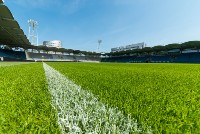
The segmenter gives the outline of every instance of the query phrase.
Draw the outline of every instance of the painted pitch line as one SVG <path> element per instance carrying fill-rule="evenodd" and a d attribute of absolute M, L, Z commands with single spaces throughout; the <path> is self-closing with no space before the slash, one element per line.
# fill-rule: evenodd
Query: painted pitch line
<path fill-rule="evenodd" d="M 58 123 L 61 129 L 62 133 L 71 133 L 69 134 L 78 133 L 95 134 L 104 133 L 108 134 L 112 133 L 117 134 L 142 133 L 142 128 L 139 128 L 137 122 L 133 121 L 129 116 L 127 117 L 124 116 L 121 111 L 115 108 L 111 108 L 101 102 L 91 93 L 85 90 L 81 89 L 81 87 L 75 84 L 63 75 L 48 65 L 43 62 L 43 65 L 45 72 L 49 90 L 51 94 L 52 98 L 52 105 L 58 113 Z M 152 132 L 147 132 L 150 133 Z"/>

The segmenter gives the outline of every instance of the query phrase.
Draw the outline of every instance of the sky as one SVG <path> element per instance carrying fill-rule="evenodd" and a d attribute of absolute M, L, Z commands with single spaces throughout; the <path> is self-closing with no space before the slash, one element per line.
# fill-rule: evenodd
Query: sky
<path fill-rule="evenodd" d="M 11 11 L 15 19 L 16 19 L 26 35 L 28 35 L 28 20 L 31 19 L 38 21 L 39 25 L 38 29 L 39 39 L 39 44 L 43 44 L 43 41 L 54 40 L 61 40 L 63 48 L 87 51 L 97 51 L 98 40 L 102 40 L 100 48 L 100 52 L 110 52 L 111 48 L 144 42 L 149 47 L 157 45 L 165 45 L 173 43 L 180 43 L 195 40 L 200 40 L 200 0 L 4 0 L 6 5 Z"/>

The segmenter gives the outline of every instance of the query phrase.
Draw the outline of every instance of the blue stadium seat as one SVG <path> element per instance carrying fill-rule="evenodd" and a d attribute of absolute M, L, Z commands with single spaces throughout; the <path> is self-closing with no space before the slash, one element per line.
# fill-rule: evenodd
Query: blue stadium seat
<path fill-rule="evenodd" d="M 4 49 L 0 49 L 0 56 L 2 57 L 6 57 L 10 58 L 19 59 L 26 60 L 26 57 L 25 52 L 19 51 L 8 50 Z"/>

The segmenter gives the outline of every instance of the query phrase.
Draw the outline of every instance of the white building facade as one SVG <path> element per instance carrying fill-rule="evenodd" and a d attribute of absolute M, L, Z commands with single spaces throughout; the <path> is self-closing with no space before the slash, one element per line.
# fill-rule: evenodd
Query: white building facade
<path fill-rule="evenodd" d="M 141 49 L 147 46 L 146 45 L 143 41 L 142 43 L 133 44 L 119 47 L 113 48 L 111 48 L 111 52 L 116 52 L 130 50 L 137 49 Z"/>
<path fill-rule="evenodd" d="M 51 47 L 62 48 L 62 42 L 59 40 L 54 40 L 50 41 L 44 41 L 43 44 L 44 46 Z"/>

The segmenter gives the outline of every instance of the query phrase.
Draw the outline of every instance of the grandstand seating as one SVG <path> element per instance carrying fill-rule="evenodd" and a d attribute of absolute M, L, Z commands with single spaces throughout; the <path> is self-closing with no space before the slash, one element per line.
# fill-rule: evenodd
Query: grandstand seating
<path fill-rule="evenodd" d="M 9 58 L 22 60 L 26 60 L 26 57 L 25 52 L 21 51 L 17 51 L 2 49 L 0 49 L 0 57 L 4 57 Z"/>
<path fill-rule="evenodd" d="M 89 62 L 100 61 L 100 58 L 95 57 L 91 58 L 93 57 L 81 56 L 70 55 L 54 54 L 40 53 L 26 52 L 26 53 L 27 60 L 31 60 L 40 61 L 44 60 L 47 61 L 72 61 L 85 62 Z"/>
<path fill-rule="evenodd" d="M 149 58 L 150 62 L 171 62 L 171 56 L 169 55 L 165 55 L 163 56 L 152 56 Z"/>
<path fill-rule="evenodd" d="M 171 57 L 168 55 L 164 56 L 128 56 L 116 57 L 102 58 L 102 62 L 132 62 L 137 63 L 152 62 L 171 62 Z"/>
<path fill-rule="evenodd" d="M 179 55 L 178 55 L 174 58 L 174 62 L 183 63 L 200 63 L 200 53 L 184 53 Z"/>
<path fill-rule="evenodd" d="M 43 59 L 48 60 L 54 59 L 52 58 L 54 57 L 50 54 L 42 53 L 38 53 L 26 52 L 26 56 L 28 60 L 45 60 Z"/>
<path fill-rule="evenodd" d="M 140 56 L 136 57 L 133 61 L 134 62 L 148 62 L 149 60 L 149 56 Z"/>
<path fill-rule="evenodd" d="M 70 55 L 63 55 L 63 59 L 64 59 L 68 61 L 75 61 L 75 60 L 74 56 Z"/>
<path fill-rule="evenodd" d="M 102 60 L 100 61 L 105 62 L 133 62 L 134 58 L 137 58 L 134 56 L 123 56 L 119 57 L 114 57 L 102 58 Z"/>
<path fill-rule="evenodd" d="M 54 54 L 49 54 L 47 55 L 52 55 L 53 58 L 51 59 L 55 60 L 66 61 L 75 61 L 75 60 L 74 56 L 70 55 Z"/>
<path fill-rule="evenodd" d="M 97 62 L 95 61 L 100 62 L 101 60 L 101 58 L 99 57 L 86 56 L 85 57 L 86 61 L 88 61 L 95 62 L 93 61 Z"/>
<path fill-rule="evenodd" d="M 159 63 L 166 63 L 170 62 L 179 63 L 200 63 L 200 53 L 196 52 L 197 53 L 185 53 L 173 55 L 162 55 L 146 56 L 136 56 L 138 57 L 130 56 L 113 57 L 110 57 L 102 58 L 101 62 L 127 62 L 142 63 L 146 62 Z"/>
<path fill-rule="evenodd" d="M 70 61 L 89 62 L 100 62 L 98 61 L 105 62 L 115 62 L 142 63 L 146 62 L 159 63 L 165 63 L 169 62 L 180 63 L 200 63 L 200 53 L 196 52 L 190 53 L 186 53 L 170 55 L 164 55 L 144 56 L 125 56 L 111 57 L 107 57 L 103 58 L 91 56 L 81 56 L 69 55 L 57 54 L 37 53 L 30 52 L 16 51 L 4 49 L 0 49 L 0 57 L 4 57 L 4 59 L 9 59 L 15 61 L 15 60 L 19 61 L 22 60 L 26 60 L 43 61 L 41 60 L 50 61 Z"/>
<path fill-rule="evenodd" d="M 86 61 L 86 60 L 85 56 L 75 56 L 76 61 Z"/>
<path fill-rule="evenodd" d="M 52 55 L 52 59 L 63 59 L 63 57 L 59 55 L 53 54 Z"/>

